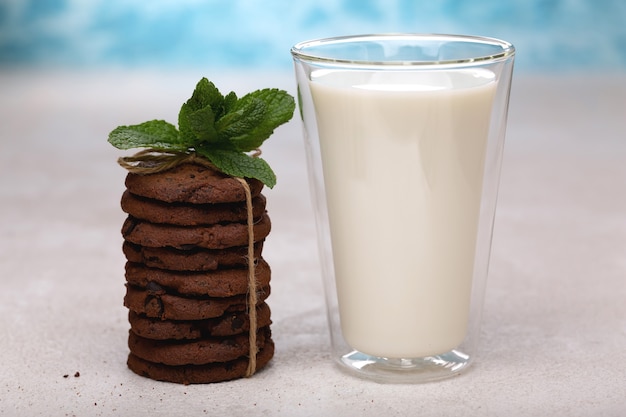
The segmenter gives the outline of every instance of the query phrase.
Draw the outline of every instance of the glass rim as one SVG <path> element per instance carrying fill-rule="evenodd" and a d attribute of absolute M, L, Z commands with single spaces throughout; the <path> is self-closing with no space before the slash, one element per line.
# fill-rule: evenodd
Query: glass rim
<path fill-rule="evenodd" d="M 295 44 L 290 50 L 293 58 L 323 64 L 340 64 L 345 65 L 368 66 L 425 67 L 482 63 L 490 62 L 507 59 L 515 55 L 515 47 L 509 42 L 495 38 L 469 35 L 445 34 L 394 33 L 386 34 L 373 34 L 338 36 L 304 41 Z M 351 43 L 357 41 L 365 42 L 380 41 L 393 41 L 395 40 L 448 41 L 465 42 L 469 44 L 482 45 L 490 45 L 502 48 L 497 53 L 477 55 L 469 58 L 438 60 L 392 60 L 374 61 L 354 59 L 344 59 L 332 57 L 319 53 L 307 53 L 306 50 L 312 47 L 328 45 L 338 45 Z"/>

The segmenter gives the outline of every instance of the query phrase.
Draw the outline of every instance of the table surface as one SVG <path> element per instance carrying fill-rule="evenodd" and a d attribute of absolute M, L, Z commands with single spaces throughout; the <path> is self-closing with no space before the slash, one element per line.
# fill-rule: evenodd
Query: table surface
<path fill-rule="evenodd" d="M 158 382 L 135 375 L 126 368 L 128 321 L 122 300 L 125 293 L 120 228 L 125 216 L 119 207 L 125 173 L 115 162 L 123 153 L 106 143 L 108 132 L 120 124 L 135 124 L 151 119 L 176 120 L 178 109 L 200 77 L 208 76 L 225 92 L 233 90 L 240 95 L 257 88 L 280 87 L 296 93 L 292 74 L 123 72 L 111 70 L 98 73 L 0 72 L 0 336 L 0 415 L 99 416 L 207 415 L 326 416 L 399 416 L 494 415 L 611 416 L 626 415 L 626 98 L 626 74 L 579 76 L 515 75 L 479 352 L 476 362 L 466 373 L 441 382 L 413 385 L 391 385 L 366 381 L 344 374 L 330 361 L 328 333 L 299 119 L 279 128 L 263 148 L 264 156 L 278 173 L 278 186 L 265 192 L 273 227 L 263 254 L 272 267 L 272 329 L 277 348 L 272 364 L 252 378 L 217 384 L 188 386 Z"/>

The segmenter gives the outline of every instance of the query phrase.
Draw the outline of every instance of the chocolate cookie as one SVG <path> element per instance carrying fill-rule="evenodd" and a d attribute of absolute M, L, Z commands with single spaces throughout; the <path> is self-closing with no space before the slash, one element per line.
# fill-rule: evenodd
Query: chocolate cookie
<path fill-rule="evenodd" d="M 176 340 L 185 339 L 196 339 L 210 337 L 217 337 L 230 336 L 249 331 L 250 327 L 250 321 L 248 313 L 243 311 L 239 312 L 226 313 L 225 315 L 212 319 L 183 321 L 163 320 L 151 318 L 141 315 L 129 310 L 129 321 L 131 325 L 131 330 L 140 337 L 157 340 L 163 340 L 172 339 Z M 265 327 L 271 324 L 271 314 L 269 306 L 264 302 L 257 307 L 257 327 Z"/>
<path fill-rule="evenodd" d="M 217 362 L 228 362 L 249 354 L 250 350 L 249 336 L 247 333 L 224 338 L 209 338 L 190 341 L 171 341 L 155 340 L 143 338 L 130 331 L 128 341 L 128 345 L 131 353 L 140 358 L 151 362 L 174 366 L 181 365 L 202 365 Z M 269 327 L 258 328 L 256 340 L 258 348 L 262 348 L 271 335 Z"/>
<path fill-rule="evenodd" d="M 248 244 L 248 226 L 244 223 L 231 223 L 192 227 L 175 226 L 145 222 L 129 216 L 122 227 L 122 234 L 125 239 L 136 244 L 147 247 L 172 247 L 180 249 L 195 247 L 200 247 L 210 249 L 222 249 L 237 246 L 244 246 Z M 268 214 L 264 214 L 259 221 L 255 223 L 253 232 L 255 241 L 263 240 L 270 232 L 271 224 Z"/>
<path fill-rule="evenodd" d="M 205 365 L 194 365 L 170 366 L 146 361 L 130 353 L 128 357 L 127 364 L 130 370 L 141 376 L 147 377 L 155 380 L 164 381 L 182 384 L 197 384 L 221 382 L 245 377 L 249 360 L 246 356 L 224 363 L 213 363 Z M 264 346 L 258 353 L 256 359 L 256 370 L 259 371 L 267 365 L 274 355 L 274 342 L 270 339 L 265 342 Z"/>
<path fill-rule="evenodd" d="M 168 170 L 159 173 L 144 175 L 129 173 L 126 178 L 125 183 L 128 190 L 133 194 L 166 202 L 180 202 L 198 204 L 223 203 L 246 201 L 245 192 L 242 184 L 236 179 L 217 171 L 200 165 L 187 163 L 180 165 Z M 259 194 L 263 187 L 263 183 L 255 179 L 246 179 L 253 197 Z"/>
<path fill-rule="evenodd" d="M 223 267 L 225 268 L 243 266 L 247 265 L 247 246 L 243 246 L 214 250 L 195 247 L 185 250 L 170 248 L 156 248 L 144 247 L 125 241 L 123 245 L 122 249 L 128 261 L 138 263 L 142 263 L 150 267 L 170 270 L 185 271 L 204 271 L 215 270 Z M 263 240 L 254 243 L 254 255 L 256 259 L 260 258 L 263 246 Z"/>
<path fill-rule="evenodd" d="M 227 312 L 245 311 L 248 299 L 245 294 L 230 297 L 218 298 L 192 298 L 166 293 L 163 288 L 155 284 L 150 284 L 146 289 L 127 285 L 127 290 L 124 300 L 124 305 L 134 312 L 154 318 L 176 320 L 200 320 L 218 317 L 223 315 Z M 270 294 L 270 285 L 257 288 L 257 305 L 263 302 Z"/>
<path fill-rule="evenodd" d="M 230 222 L 247 222 L 247 207 L 245 201 L 232 203 L 208 204 L 166 203 L 160 201 L 135 195 L 126 190 L 123 194 L 121 200 L 122 210 L 135 218 L 144 220 L 154 223 L 162 223 L 185 226 L 191 226 Z M 260 194 L 252 199 L 253 211 L 253 217 L 257 220 L 265 213 L 266 198 Z"/>
<path fill-rule="evenodd" d="M 157 285 L 164 288 L 166 292 L 173 292 L 180 295 L 200 296 L 205 295 L 212 297 L 230 297 L 235 295 L 244 294 L 248 291 L 249 272 L 247 268 L 227 269 L 219 269 L 214 271 L 194 272 L 179 272 L 145 267 L 141 264 L 127 262 L 125 275 L 128 283 L 134 286 L 146 288 L 150 285 Z M 256 284 L 261 287 L 266 286 L 270 283 L 271 270 L 269 266 L 263 259 L 259 259 L 255 268 Z"/>

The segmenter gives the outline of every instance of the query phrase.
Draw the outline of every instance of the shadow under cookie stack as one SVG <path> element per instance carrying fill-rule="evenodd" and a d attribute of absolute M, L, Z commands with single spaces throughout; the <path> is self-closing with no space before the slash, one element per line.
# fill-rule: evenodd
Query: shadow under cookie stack
<path fill-rule="evenodd" d="M 237 179 L 196 163 L 185 163 L 162 172 L 144 175 L 129 173 L 126 178 L 126 188 L 121 201 L 122 208 L 128 215 L 122 229 L 124 239 L 123 250 L 127 259 L 126 270 L 127 292 L 123 303 L 129 310 L 130 329 L 128 366 L 133 372 L 153 379 L 185 384 L 218 382 L 249 376 L 264 367 L 274 355 L 274 348 L 270 328 L 270 310 L 265 300 L 270 294 L 270 267 L 261 256 L 264 240 L 271 228 L 260 181 L 248 179 L 253 225 L 248 222 L 249 207 L 244 185 Z M 252 311 L 251 301 L 256 303 L 256 310 Z M 253 249 L 254 259 L 248 258 Z"/>

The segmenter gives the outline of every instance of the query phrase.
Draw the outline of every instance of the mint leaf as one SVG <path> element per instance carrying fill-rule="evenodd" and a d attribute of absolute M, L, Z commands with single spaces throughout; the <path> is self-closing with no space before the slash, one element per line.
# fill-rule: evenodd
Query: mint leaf
<path fill-rule="evenodd" d="M 215 85 L 206 78 L 202 78 L 197 84 L 191 97 L 180 108 L 178 119 L 180 134 L 183 139 L 190 147 L 195 144 L 205 141 L 211 142 L 217 140 L 217 135 L 214 126 L 215 121 L 224 113 L 224 98 Z"/>
<path fill-rule="evenodd" d="M 124 126 L 120 126 L 113 130 L 109 135 L 108 142 L 119 149 L 129 149 L 142 147 L 151 148 L 159 150 L 185 150 L 188 148 L 180 142 L 179 133 L 174 125 L 162 120 L 152 120 L 138 125 Z"/>
<path fill-rule="evenodd" d="M 230 137 L 229 140 L 234 144 L 235 148 L 243 152 L 247 152 L 258 148 L 273 132 L 275 128 L 290 120 L 295 109 L 295 101 L 287 92 L 276 89 L 263 89 L 248 94 L 238 100 L 230 111 L 230 113 L 239 111 L 250 106 L 253 101 L 260 100 L 265 104 L 266 108 L 262 118 L 253 120 L 246 121 L 247 125 L 254 126 L 245 132 L 241 132 L 236 136 Z M 250 117 L 255 117 L 258 115 L 251 112 Z M 240 121 L 242 125 L 245 123 Z"/>
<path fill-rule="evenodd" d="M 237 103 L 236 109 L 229 112 L 216 123 L 216 128 L 222 140 L 227 140 L 245 135 L 263 122 L 267 109 L 267 105 L 259 99 L 252 97 L 241 104 Z M 255 148 L 245 150 L 247 151 L 255 149 Z"/>
<path fill-rule="evenodd" d="M 191 144 L 197 142 L 195 133 L 191 126 L 190 118 L 190 114 L 194 112 L 193 108 L 187 103 L 186 103 L 181 106 L 178 117 L 178 126 L 181 138 L 185 143 Z"/>
<path fill-rule="evenodd" d="M 206 107 L 189 113 L 186 116 L 187 123 L 184 124 L 186 129 L 194 135 L 192 143 L 213 142 L 218 141 L 218 133 L 215 126 L 215 117 L 212 108 L 208 106 Z"/>
<path fill-rule="evenodd" d="M 251 157 L 246 153 L 258 148 L 273 133 L 274 129 L 290 120 L 295 109 L 294 98 L 284 91 L 276 89 L 257 90 L 240 98 L 232 91 L 224 97 L 214 84 L 203 77 L 197 84 L 190 98 L 181 106 L 178 116 L 178 128 L 162 120 L 155 120 L 132 126 L 121 126 L 110 132 L 108 141 L 114 146 L 120 149 L 127 149 L 143 147 L 165 152 L 169 151 L 194 152 L 209 159 L 216 167 L 228 175 L 259 179 L 271 188 L 276 184 L 276 177 L 267 163 L 263 159 Z"/>
<path fill-rule="evenodd" d="M 210 107 L 216 115 L 216 119 L 222 115 L 223 109 L 224 98 L 215 85 L 206 78 L 202 78 L 197 84 L 191 97 L 186 103 L 192 111 L 203 109 L 208 106 Z"/>
<path fill-rule="evenodd" d="M 224 108 L 224 114 L 226 114 L 230 112 L 232 107 L 237 101 L 238 100 L 237 96 L 234 91 L 233 93 L 232 90 L 229 94 L 224 97 L 223 110 Z"/>
<path fill-rule="evenodd" d="M 288 121 L 292 118 L 295 107 L 295 103 L 294 98 L 285 91 L 277 89 L 262 89 L 249 94 L 265 102 L 268 107 L 268 113 L 266 117 L 266 123 L 269 125 L 274 125 L 274 128 Z"/>
<path fill-rule="evenodd" d="M 196 149 L 196 152 L 210 160 L 219 170 L 228 175 L 244 178 L 254 178 L 259 180 L 272 189 L 276 183 L 276 176 L 266 161 L 258 157 L 253 157 L 237 151 L 218 149 L 204 149 Z"/>

